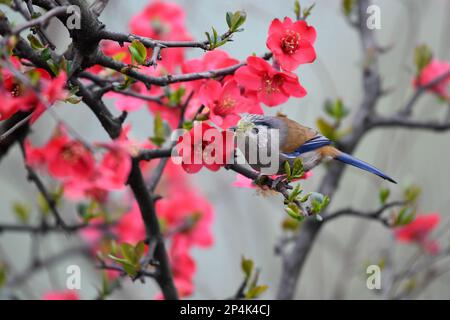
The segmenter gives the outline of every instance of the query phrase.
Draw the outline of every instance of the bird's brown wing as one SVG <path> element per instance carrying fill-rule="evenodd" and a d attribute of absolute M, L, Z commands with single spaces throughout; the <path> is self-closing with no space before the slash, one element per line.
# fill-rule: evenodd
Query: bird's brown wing
<path fill-rule="evenodd" d="M 303 126 L 296 122 L 284 116 L 278 116 L 278 118 L 282 120 L 286 125 L 287 129 L 287 134 L 284 143 L 280 146 L 280 150 L 284 153 L 292 153 L 305 143 L 318 135 L 317 131 L 308 127 Z"/>

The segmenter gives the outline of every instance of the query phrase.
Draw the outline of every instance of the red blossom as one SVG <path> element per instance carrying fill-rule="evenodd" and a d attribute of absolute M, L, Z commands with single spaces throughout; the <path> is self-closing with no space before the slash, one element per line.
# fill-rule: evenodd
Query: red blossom
<path fill-rule="evenodd" d="M 146 238 L 145 227 L 142 221 L 140 210 L 138 204 L 135 202 L 133 202 L 131 209 L 120 218 L 114 229 L 116 235 L 119 243 L 120 242 L 135 244 L 145 239 Z"/>
<path fill-rule="evenodd" d="M 435 253 L 439 251 L 438 243 L 434 240 L 430 239 L 430 233 L 439 225 L 440 219 L 440 213 L 431 213 L 419 215 L 410 223 L 408 225 L 396 228 L 394 231 L 395 236 L 398 241 L 406 243 L 416 243 L 423 247 L 427 251 L 431 253 Z"/>
<path fill-rule="evenodd" d="M 232 78 L 223 84 L 215 80 L 209 80 L 203 85 L 200 92 L 205 105 L 209 108 L 210 114 L 210 119 L 219 126 L 225 129 L 230 127 L 236 125 L 240 118 L 239 113 L 251 112 L 252 108 L 252 100 L 242 96 L 240 89 Z"/>
<path fill-rule="evenodd" d="M 156 209 L 158 213 L 158 217 L 163 220 L 165 227 L 169 232 L 173 229 L 180 231 L 173 235 L 173 241 L 180 241 L 184 243 L 189 247 L 194 245 L 202 247 L 208 247 L 212 245 L 213 241 L 213 237 L 211 231 L 211 227 L 214 215 L 212 206 L 205 198 L 193 191 L 181 190 L 177 192 L 173 192 L 167 197 L 160 200 L 156 203 Z"/>
<path fill-rule="evenodd" d="M 77 292 L 73 290 L 65 290 L 63 291 L 52 291 L 47 293 L 43 295 L 42 300 L 80 300 L 80 298 Z"/>
<path fill-rule="evenodd" d="M 192 129 L 181 137 L 177 145 L 177 149 L 181 157 L 181 164 L 184 170 L 188 173 L 197 173 L 204 167 L 212 171 L 218 171 L 223 165 L 227 164 L 234 149 L 234 142 L 233 133 L 229 131 L 220 131 L 206 123 L 196 123 Z"/>
<path fill-rule="evenodd" d="M 132 148 L 129 141 L 123 136 L 113 142 L 106 144 L 96 144 L 106 150 L 103 154 L 102 160 L 98 163 L 91 150 L 80 141 L 69 137 L 63 127 L 59 126 L 57 131 L 47 143 L 41 147 L 34 147 L 27 139 L 25 142 L 25 150 L 28 165 L 41 168 L 47 170 L 50 175 L 62 182 L 65 194 L 69 198 L 76 200 L 86 197 L 90 197 L 102 202 L 106 199 L 108 192 L 114 190 L 118 190 L 124 188 L 131 168 L 131 162 L 130 153 Z"/>
<path fill-rule="evenodd" d="M 194 73 L 207 71 L 211 70 L 215 70 L 228 67 L 235 65 L 239 63 L 239 61 L 233 58 L 226 52 L 219 49 L 214 50 L 206 53 L 199 59 L 193 59 L 186 61 L 182 64 L 182 73 Z M 202 79 L 189 82 L 189 86 L 193 88 L 194 92 L 199 92 L 201 86 L 208 80 Z"/>
<path fill-rule="evenodd" d="M 186 30 L 185 25 L 185 14 L 183 9 L 178 5 L 174 3 L 159 1 L 154 1 L 148 5 L 138 14 L 131 19 L 129 27 L 131 32 L 134 34 L 147 37 L 158 40 L 185 40 L 183 41 L 191 40 L 191 37 Z M 162 50 L 161 54 L 162 56 L 161 64 L 165 66 L 172 73 L 175 67 L 181 64 L 184 60 L 185 48 L 172 48 L 169 50 Z"/>
<path fill-rule="evenodd" d="M 253 56 L 247 58 L 247 65 L 240 68 L 235 72 L 235 80 L 247 90 L 256 92 L 258 100 L 269 106 L 275 106 L 286 102 L 290 96 L 298 97 L 302 97 L 306 95 L 306 91 L 300 84 L 298 78 L 295 74 L 288 72 L 280 72 L 271 67 L 269 63 L 261 58 Z"/>
<path fill-rule="evenodd" d="M 286 17 L 282 23 L 279 19 L 274 19 L 271 24 L 269 30 L 268 38 L 266 43 L 267 47 L 271 50 L 282 69 L 290 71 L 296 69 L 299 65 L 312 62 L 316 59 L 316 54 L 313 46 L 316 39 L 316 32 L 314 28 L 310 26 L 303 20 L 293 22 L 290 18 Z"/>
<path fill-rule="evenodd" d="M 41 69 L 34 69 L 32 70 L 36 75 L 39 82 L 41 100 L 39 99 L 34 91 L 30 88 L 25 87 L 25 85 L 16 80 L 12 72 L 5 68 L 0 68 L 0 98 L 2 102 L 0 105 L 0 120 L 6 120 L 18 112 L 22 111 L 27 112 L 34 110 L 30 122 L 35 122 L 46 109 L 47 107 L 52 105 L 59 100 L 64 100 L 67 96 L 67 92 L 64 88 L 66 83 L 67 78 L 65 72 L 61 72 L 57 77 L 52 79 L 46 71 Z M 20 73 L 20 64 L 18 60 L 12 58 L 11 63 Z"/>
<path fill-rule="evenodd" d="M 131 96 L 117 92 L 110 92 L 105 95 L 109 98 L 115 98 L 115 105 L 118 110 L 123 111 L 131 112 L 136 111 L 142 108 L 146 103 L 143 99 Z M 149 89 L 144 83 L 140 82 L 136 82 L 131 85 L 126 90 L 145 96 L 154 97 L 160 96 L 162 93 L 161 87 L 153 86 Z M 158 76 L 162 74 L 160 68 L 156 69 L 152 67 L 141 67 L 140 72 L 148 76 Z"/>
<path fill-rule="evenodd" d="M 445 61 L 440 61 L 434 58 L 421 72 L 419 76 L 415 80 L 414 78 L 413 84 L 416 88 L 420 86 L 425 86 L 433 81 L 438 78 L 442 76 L 450 71 L 450 63 Z M 450 100 L 450 75 L 444 79 L 437 84 L 428 89 L 431 92 L 445 99 Z"/>

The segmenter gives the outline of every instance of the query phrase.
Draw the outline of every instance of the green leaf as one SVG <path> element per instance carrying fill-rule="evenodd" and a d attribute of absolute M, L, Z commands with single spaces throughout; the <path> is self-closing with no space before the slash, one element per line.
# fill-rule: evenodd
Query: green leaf
<path fill-rule="evenodd" d="M 40 56 L 42 60 L 47 61 L 50 59 L 51 59 L 51 50 L 49 48 L 45 48 L 45 49 L 41 51 Z"/>
<path fill-rule="evenodd" d="M 167 91 L 165 95 L 169 98 L 169 105 L 172 107 L 176 107 L 182 104 L 182 99 L 184 96 L 186 92 L 186 90 L 184 87 L 180 87 L 173 91 Z"/>
<path fill-rule="evenodd" d="M 38 206 L 40 210 L 43 215 L 47 215 L 50 211 L 50 209 L 49 205 L 47 201 L 43 195 L 42 193 L 39 193 L 37 197 L 37 200 Z"/>
<path fill-rule="evenodd" d="M 284 167 L 285 173 L 287 177 L 288 181 L 291 177 L 291 169 L 290 165 L 288 161 L 285 161 L 284 163 Z"/>
<path fill-rule="evenodd" d="M 138 271 L 134 265 L 126 264 L 122 264 L 123 268 L 128 275 L 132 277 L 135 277 L 137 275 Z"/>
<path fill-rule="evenodd" d="M 60 67 L 51 59 L 50 58 L 47 62 L 47 64 L 51 70 L 55 75 L 58 75 L 60 71 Z"/>
<path fill-rule="evenodd" d="M 394 223 L 395 226 L 403 226 L 408 224 L 414 220 L 415 216 L 415 212 L 412 208 L 408 207 L 403 207 L 400 211 Z"/>
<path fill-rule="evenodd" d="M 430 48 L 426 45 L 420 45 L 415 48 L 414 55 L 414 60 L 416 68 L 416 72 L 418 76 L 426 66 L 431 62 L 433 55 L 433 54 Z"/>
<path fill-rule="evenodd" d="M 114 256 L 116 255 L 109 254 L 108 257 L 114 261 L 120 264 L 127 264 L 129 263 L 128 260 L 121 258 Z"/>
<path fill-rule="evenodd" d="M 185 121 L 183 124 L 183 129 L 188 130 L 186 131 L 190 131 L 193 127 L 194 124 L 193 121 Z"/>
<path fill-rule="evenodd" d="M 31 209 L 30 209 L 29 205 L 19 202 L 17 202 L 13 204 L 13 210 L 16 216 L 19 220 L 20 221 L 24 223 L 28 223 Z"/>
<path fill-rule="evenodd" d="M 348 17 L 351 14 L 355 4 L 356 0 L 343 0 L 342 3 L 342 8 L 344 15 Z"/>
<path fill-rule="evenodd" d="M 0 262 L 0 288 L 6 284 L 7 276 L 6 266 L 4 264 Z"/>
<path fill-rule="evenodd" d="M 245 298 L 248 299 L 253 299 L 257 298 L 262 294 L 268 289 L 268 286 L 266 285 L 262 285 L 258 286 L 255 286 L 250 289 L 246 294 Z"/>
<path fill-rule="evenodd" d="M 421 189 L 419 186 L 415 185 L 410 185 L 412 186 L 407 187 L 404 192 L 404 200 L 407 202 L 412 203 L 416 201 L 421 194 Z"/>
<path fill-rule="evenodd" d="M 389 197 L 390 193 L 390 189 L 386 188 L 381 188 L 379 192 L 379 198 L 382 205 L 386 204 L 387 201 Z"/>
<path fill-rule="evenodd" d="M 312 192 L 310 197 L 312 209 L 313 214 L 318 214 L 328 205 L 330 201 L 329 197 L 316 192 Z"/>
<path fill-rule="evenodd" d="M 303 15 L 302 19 L 305 20 L 311 15 L 312 10 L 315 6 L 315 3 L 312 4 L 312 5 L 308 7 L 303 10 Z"/>
<path fill-rule="evenodd" d="M 300 210 L 298 207 L 295 203 L 291 203 L 286 207 L 284 208 L 286 213 L 291 217 L 296 220 L 301 221 L 305 218 L 303 216 L 300 212 Z"/>
<path fill-rule="evenodd" d="M 226 19 L 227 25 L 229 28 L 230 30 L 232 27 L 232 21 L 233 13 L 231 12 L 227 12 L 226 15 Z"/>
<path fill-rule="evenodd" d="M 159 147 L 160 147 L 164 144 L 165 140 L 165 128 L 163 120 L 160 113 L 159 112 L 155 114 L 154 121 L 154 135 L 151 139 L 152 142 Z"/>
<path fill-rule="evenodd" d="M 243 255 L 242 257 L 241 264 L 241 268 L 247 280 L 248 279 L 251 277 L 253 270 L 254 266 L 254 262 L 250 259 L 246 259 Z"/>
<path fill-rule="evenodd" d="M 326 137 L 331 140 L 335 140 L 336 136 L 336 131 L 334 127 L 328 122 L 324 119 L 323 118 L 319 118 L 318 120 L 317 118 L 316 124 L 320 132 Z"/>
<path fill-rule="evenodd" d="M 301 8 L 299 0 L 295 0 L 294 5 L 294 12 L 297 20 L 299 20 L 301 17 Z"/>
<path fill-rule="evenodd" d="M 3 4 L 8 6 L 12 6 L 12 0 L 0 0 L 0 4 Z"/>
<path fill-rule="evenodd" d="M 213 45 L 212 47 L 213 42 L 210 34 L 208 33 L 210 32 L 205 32 L 205 34 L 207 38 L 207 40 L 210 45 L 211 49 L 214 49 Z"/>
<path fill-rule="evenodd" d="M 129 45 L 129 50 L 133 59 L 139 64 L 145 64 L 145 63 L 147 56 L 147 50 L 145 46 L 138 40 L 133 40 L 130 46 Z"/>
<path fill-rule="evenodd" d="M 287 218 L 283 220 L 282 225 L 282 229 L 285 231 L 295 231 L 299 229 L 300 223 L 298 219 L 295 219 Z"/>
<path fill-rule="evenodd" d="M 33 49 L 38 50 L 44 49 L 44 45 L 41 43 L 39 39 L 32 34 L 29 34 L 27 37 L 28 41 L 29 39 L 30 44 Z"/>
<path fill-rule="evenodd" d="M 231 24 L 230 31 L 233 32 L 237 31 L 241 26 L 245 23 L 247 16 L 245 11 L 236 11 L 231 18 Z"/>
<path fill-rule="evenodd" d="M 293 167 L 292 170 L 292 177 L 295 179 L 301 178 L 304 174 L 304 170 L 303 165 L 301 158 L 296 158 L 294 161 Z"/>
<path fill-rule="evenodd" d="M 289 202 L 294 202 L 297 198 L 302 192 L 302 190 L 300 184 L 297 184 L 290 194 L 288 198 Z"/>
<path fill-rule="evenodd" d="M 143 241 L 139 241 L 136 245 L 134 249 L 135 255 L 137 262 L 141 259 L 144 253 L 145 249 L 145 243 Z"/>
<path fill-rule="evenodd" d="M 324 105 L 324 109 L 327 114 L 333 118 L 338 121 L 343 119 L 344 118 L 349 114 L 349 110 L 344 106 L 342 99 L 339 98 L 334 101 L 327 100 Z"/>
<path fill-rule="evenodd" d="M 134 246 L 128 243 L 122 243 L 121 246 L 121 252 L 123 256 L 126 260 L 132 264 L 134 264 L 136 261 L 135 249 Z"/>

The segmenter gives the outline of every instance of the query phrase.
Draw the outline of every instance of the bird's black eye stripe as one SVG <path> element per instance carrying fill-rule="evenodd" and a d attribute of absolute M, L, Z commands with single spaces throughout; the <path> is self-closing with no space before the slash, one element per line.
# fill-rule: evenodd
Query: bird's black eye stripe
<path fill-rule="evenodd" d="M 270 124 L 264 121 L 255 121 L 254 124 L 257 125 L 265 126 L 269 128 L 271 127 Z"/>

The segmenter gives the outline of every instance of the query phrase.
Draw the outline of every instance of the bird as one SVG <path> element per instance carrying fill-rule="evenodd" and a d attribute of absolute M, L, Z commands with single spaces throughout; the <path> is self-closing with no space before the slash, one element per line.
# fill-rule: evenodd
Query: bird
<path fill-rule="evenodd" d="M 316 130 L 302 125 L 284 115 L 280 114 L 273 116 L 254 114 L 244 114 L 236 126 L 230 128 L 234 133 L 237 146 L 243 154 L 248 164 L 255 170 L 261 172 L 262 169 L 270 167 L 274 163 L 262 162 L 260 151 L 264 147 L 268 157 L 277 161 L 275 175 L 280 175 L 285 174 L 284 164 L 287 160 L 292 167 L 296 158 L 300 158 L 305 172 L 312 169 L 324 161 L 335 160 L 361 169 L 376 175 L 383 179 L 396 184 L 396 181 L 375 167 L 340 150 L 333 146 L 331 141 Z M 271 150 L 270 146 L 277 146 L 278 150 Z"/>

